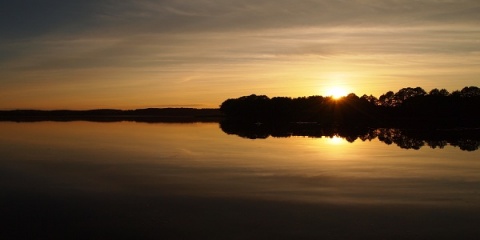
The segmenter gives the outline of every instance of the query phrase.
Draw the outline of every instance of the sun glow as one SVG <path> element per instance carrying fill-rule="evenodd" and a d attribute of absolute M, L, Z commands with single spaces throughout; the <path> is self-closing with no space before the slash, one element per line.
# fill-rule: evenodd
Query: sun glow
<path fill-rule="evenodd" d="M 335 136 L 328 138 L 327 137 L 328 142 L 326 142 L 332 145 L 339 145 L 344 143 L 345 141 L 346 140 L 341 137 L 335 135 Z"/>
<path fill-rule="evenodd" d="M 338 99 L 347 95 L 348 94 L 346 89 L 339 87 L 332 87 L 327 90 L 327 96 L 331 96 L 332 98 L 337 100 Z"/>

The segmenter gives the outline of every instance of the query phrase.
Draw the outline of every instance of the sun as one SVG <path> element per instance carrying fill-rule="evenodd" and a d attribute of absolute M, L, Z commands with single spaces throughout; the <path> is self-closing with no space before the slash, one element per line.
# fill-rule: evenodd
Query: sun
<path fill-rule="evenodd" d="M 337 100 L 347 95 L 347 90 L 341 87 L 332 87 L 327 90 L 327 96 L 332 96 L 333 99 Z"/>

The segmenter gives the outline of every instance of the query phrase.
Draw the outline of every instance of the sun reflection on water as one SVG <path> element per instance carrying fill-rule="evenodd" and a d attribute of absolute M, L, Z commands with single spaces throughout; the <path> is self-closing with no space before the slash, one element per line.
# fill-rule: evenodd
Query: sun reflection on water
<path fill-rule="evenodd" d="M 341 145 L 345 143 L 346 141 L 345 139 L 336 135 L 332 137 L 326 137 L 327 141 L 326 142 L 331 145 Z"/>

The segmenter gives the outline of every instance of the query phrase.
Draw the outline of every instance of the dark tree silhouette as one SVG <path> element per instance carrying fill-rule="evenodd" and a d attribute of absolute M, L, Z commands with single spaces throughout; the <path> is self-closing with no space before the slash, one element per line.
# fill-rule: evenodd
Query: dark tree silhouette
<path fill-rule="evenodd" d="M 393 91 L 388 91 L 387 93 L 383 94 L 379 97 L 378 105 L 389 107 L 393 107 L 398 105 L 397 104 L 395 100 L 395 95 Z"/>
<path fill-rule="evenodd" d="M 427 127 L 431 128 L 448 127 L 480 127 L 480 88 L 473 87 L 466 87 L 459 91 L 455 91 L 450 94 L 444 89 L 433 89 L 428 93 L 420 87 L 413 88 L 409 87 L 400 89 L 397 93 L 390 91 L 381 95 L 378 99 L 371 95 L 364 95 L 360 97 L 352 93 L 340 99 L 336 100 L 330 97 L 315 96 L 294 98 L 280 97 L 269 98 L 263 95 L 253 95 L 227 100 L 221 104 L 220 109 L 225 115 L 228 120 L 248 123 L 259 122 L 265 123 L 280 122 L 314 122 L 324 125 L 359 126 L 384 127 Z"/>
<path fill-rule="evenodd" d="M 446 89 L 442 89 L 440 90 L 436 88 L 434 89 L 432 89 L 429 93 L 430 96 L 448 96 L 450 94 Z"/>

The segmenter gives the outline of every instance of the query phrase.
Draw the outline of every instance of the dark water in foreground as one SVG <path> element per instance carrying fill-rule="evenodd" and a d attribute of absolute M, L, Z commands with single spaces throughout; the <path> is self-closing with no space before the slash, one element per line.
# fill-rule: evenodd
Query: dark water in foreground
<path fill-rule="evenodd" d="M 299 137 L 258 139 L 254 140 L 226 134 L 220 130 L 218 123 L 178 124 L 152 124 L 125 122 L 111 123 L 73 122 L 64 123 L 56 122 L 22 123 L 0 122 L 0 218 L 2 223 L 0 239 L 281 239 L 477 239 L 480 234 L 480 151 L 464 151 L 448 145 L 442 149 L 422 148 L 418 150 L 400 148 L 377 140 L 349 142 L 339 137 L 317 138 Z"/>

